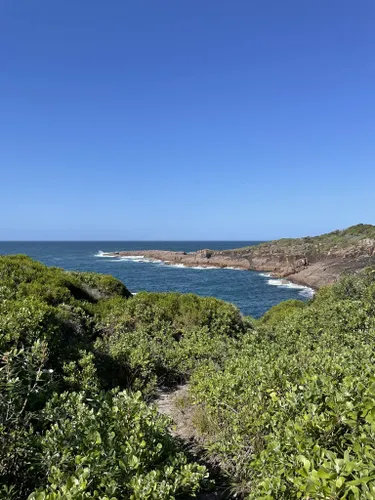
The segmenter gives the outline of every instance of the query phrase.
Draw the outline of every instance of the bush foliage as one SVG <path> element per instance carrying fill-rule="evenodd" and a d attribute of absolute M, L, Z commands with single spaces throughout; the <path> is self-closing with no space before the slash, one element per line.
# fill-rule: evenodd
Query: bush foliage
<path fill-rule="evenodd" d="M 229 345 L 245 331 L 242 317 L 234 306 L 214 299 L 174 294 L 142 294 L 132 297 L 124 285 L 112 277 L 90 273 L 65 272 L 56 268 L 48 268 L 24 256 L 0 257 L 0 445 L 0 498 L 61 499 L 99 498 L 166 499 L 183 494 L 193 494 L 206 481 L 206 468 L 189 462 L 180 445 L 168 433 L 169 421 L 143 402 L 144 397 L 151 398 L 159 386 L 171 386 L 186 379 L 195 367 L 209 360 L 218 365 L 223 362 Z"/>
<path fill-rule="evenodd" d="M 200 298 L 193 295 L 142 293 L 132 296 L 123 284 L 111 277 L 89 273 L 65 272 L 56 268 L 48 268 L 24 256 L 0 257 L 0 498 L 37 500 L 88 499 L 168 499 L 193 497 L 207 482 L 207 469 L 190 459 L 181 445 L 169 432 L 170 421 L 157 412 L 151 400 L 159 389 L 190 380 L 190 399 L 183 404 L 193 404 L 195 426 L 209 455 L 229 477 L 233 487 L 231 495 L 250 499 L 375 499 L 375 271 L 369 269 L 358 275 L 343 278 L 338 284 L 320 290 L 309 304 L 289 300 L 273 308 L 260 319 L 243 318 L 234 306 L 212 298 Z"/>
<path fill-rule="evenodd" d="M 341 498 L 356 499 L 375 498 L 375 375 L 374 370 L 375 348 L 375 272 L 370 270 L 359 276 L 345 278 L 335 286 L 321 290 L 309 305 L 302 307 L 295 303 L 280 304 L 267 313 L 241 340 L 233 356 L 226 360 L 223 367 L 198 368 L 193 376 L 193 396 L 200 409 L 201 431 L 206 434 L 207 447 L 232 477 L 236 488 L 245 494 L 248 499 L 335 499 Z"/>

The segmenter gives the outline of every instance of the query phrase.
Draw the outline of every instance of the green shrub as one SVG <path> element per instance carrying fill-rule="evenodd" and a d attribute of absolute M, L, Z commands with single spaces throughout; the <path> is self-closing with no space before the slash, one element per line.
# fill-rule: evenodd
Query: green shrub
<path fill-rule="evenodd" d="M 207 449 L 215 455 L 232 479 L 234 489 L 247 494 L 248 499 L 346 498 L 350 499 L 375 498 L 375 382 L 373 369 L 375 356 L 374 273 L 367 270 L 363 275 L 347 278 L 333 287 L 323 289 L 309 305 L 302 307 L 291 304 L 281 304 L 259 321 L 237 346 L 222 368 L 213 365 L 197 369 L 193 374 L 192 394 L 200 415 L 198 423 L 205 435 Z"/>
<path fill-rule="evenodd" d="M 34 433 L 35 426 L 39 423 L 38 412 L 48 398 L 52 383 L 53 370 L 45 368 L 48 355 L 47 344 L 37 339 L 28 349 L 15 347 L 3 352 L 0 361 L 0 488 L 3 487 L 4 498 L 11 498 L 11 492 L 18 498 L 23 498 L 27 491 L 34 485 L 38 483 L 38 474 L 40 470 L 40 464 L 35 458 L 35 454 L 38 449 L 38 441 Z"/>
<path fill-rule="evenodd" d="M 59 499 L 100 498 L 167 499 L 181 493 L 194 493 L 206 477 L 206 470 L 197 464 L 189 462 L 177 443 L 168 433 L 169 422 L 143 403 L 140 397 L 125 393 L 99 392 L 103 387 L 140 388 L 147 394 L 165 380 L 175 380 L 180 374 L 171 355 L 184 325 L 190 333 L 198 324 L 209 323 L 225 330 L 229 321 L 238 321 L 239 313 L 231 306 L 210 301 L 210 313 L 204 312 L 200 302 L 193 297 L 188 298 L 189 305 L 184 305 L 183 297 L 160 298 L 145 294 L 143 299 L 134 300 L 124 285 L 112 277 L 90 273 L 75 273 L 47 267 L 24 256 L 0 257 L 0 498 L 26 499 L 33 489 L 30 498 Z M 176 323 L 172 307 L 181 302 L 181 312 Z M 222 308 L 229 319 L 218 323 Z M 201 307 L 199 313 L 194 311 L 195 303 Z"/>
<path fill-rule="evenodd" d="M 191 390 L 183 405 L 194 404 L 194 422 L 211 457 L 231 479 L 235 493 L 250 499 L 375 499 L 375 271 L 370 269 L 357 275 L 344 277 L 337 285 L 321 289 L 308 305 L 295 301 L 288 301 L 273 308 L 259 320 L 243 318 L 234 306 L 212 298 L 200 298 L 193 295 L 140 293 L 133 297 L 121 283 L 111 277 L 85 273 L 74 273 L 46 267 L 24 256 L 0 257 L 0 498 L 40 500 L 85 499 L 172 499 L 181 495 L 194 495 L 206 480 L 207 470 L 188 459 L 168 430 L 169 422 L 141 399 L 155 394 L 157 388 L 189 380 Z M 133 395 L 123 389 L 142 392 Z"/>
<path fill-rule="evenodd" d="M 266 326 L 267 328 L 271 328 L 278 325 L 282 321 L 293 313 L 298 311 L 307 305 L 306 303 L 298 300 L 294 300 L 290 299 L 274 306 L 261 317 L 258 321 L 258 325 Z"/>
<path fill-rule="evenodd" d="M 97 326 L 99 333 L 95 346 L 99 361 L 99 370 L 103 379 L 107 379 L 108 386 L 123 386 L 149 393 L 158 385 L 172 385 L 186 379 L 197 365 L 213 359 L 218 364 L 226 356 L 230 347 L 245 330 L 244 322 L 237 308 L 214 298 L 202 298 L 192 295 L 147 293 L 143 292 L 125 302 L 115 298 L 97 305 Z"/>
<path fill-rule="evenodd" d="M 6 289 L 8 294 L 12 294 L 18 297 L 36 296 L 42 300 L 53 305 L 69 302 L 80 301 L 96 302 L 101 299 L 120 296 L 128 299 L 131 295 L 124 284 L 112 276 L 86 272 L 68 272 L 58 268 L 48 267 L 23 255 L 13 255 L 11 256 L 0 256 L 0 281 L 2 288 Z"/>
<path fill-rule="evenodd" d="M 146 405 L 139 394 L 131 396 L 125 392 L 101 394 L 94 399 L 88 398 L 82 393 L 63 394 L 52 399 L 44 411 L 45 419 L 52 424 L 42 438 L 40 460 L 45 470 L 49 485 L 30 495 L 29 500 L 75 499 L 79 498 L 116 499 L 131 498 L 136 500 L 158 499 L 162 500 L 173 499 L 177 493 L 195 493 L 207 476 L 205 468 L 196 464 L 188 464 L 186 457 L 179 449 L 176 443 L 167 431 L 168 419 L 159 415 L 155 409 Z"/>
<path fill-rule="evenodd" d="M 109 298 L 113 296 L 118 296 L 128 298 L 132 296 L 132 295 L 121 281 L 109 275 L 105 275 L 91 272 L 70 272 L 66 274 L 71 278 L 73 282 L 77 283 L 81 290 L 85 293 L 94 301 L 105 298 Z"/>

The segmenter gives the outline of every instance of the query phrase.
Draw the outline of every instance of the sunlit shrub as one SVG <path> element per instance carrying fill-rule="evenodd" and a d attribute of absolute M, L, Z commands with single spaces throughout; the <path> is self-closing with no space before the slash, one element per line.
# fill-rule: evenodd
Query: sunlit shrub
<path fill-rule="evenodd" d="M 191 493 L 198 490 L 207 475 L 205 468 L 196 464 L 188 464 L 186 457 L 179 449 L 167 430 L 169 420 L 159 415 L 155 409 L 146 405 L 139 394 L 131 396 L 125 392 L 100 394 L 95 399 L 86 397 L 83 393 L 62 394 L 53 398 L 44 411 L 44 418 L 52 423 L 41 439 L 41 450 L 40 459 L 48 480 L 48 486 L 32 494 L 28 500 L 74 499 L 79 498 L 116 499 L 131 498 L 135 500 L 159 499 L 164 500 L 175 498 L 176 494 L 184 492 Z"/>
<path fill-rule="evenodd" d="M 248 499 L 347 498 L 352 499 L 375 498 L 375 385 L 374 381 L 375 339 L 375 326 L 373 290 L 374 276 L 373 271 L 367 271 L 362 275 L 347 278 L 333 287 L 323 289 L 309 305 L 302 306 L 292 303 L 281 304 L 265 315 L 243 339 L 222 368 L 213 365 L 195 370 L 191 392 L 199 411 L 198 425 L 205 436 L 208 450 L 217 457 L 232 479 L 234 489 L 245 494 Z"/>

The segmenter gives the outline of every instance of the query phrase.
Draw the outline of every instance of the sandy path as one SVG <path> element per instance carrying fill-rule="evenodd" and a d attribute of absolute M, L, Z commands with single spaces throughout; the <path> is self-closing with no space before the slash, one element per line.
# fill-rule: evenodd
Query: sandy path
<path fill-rule="evenodd" d="M 201 462 L 202 452 L 201 442 L 194 428 L 193 423 L 194 407 L 188 404 L 188 385 L 182 385 L 171 391 L 160 391 L 156 404 L 160 413 L 172 418 L 174 422 L 174 426 L 170 430 L 171 434 L 181 440 L 186 446 L 189 452 L 196 459 Z M 194 497 L 198 500 L 223 500 L 233 498 L 228 493 L 228 488 L 224 487 L 218 487 L 214 492 L 203 492 Z M 215 476 L 215 481 L 219 484 L 223 482 L 215 472 L 210 476 Z M 206 466 L 208 465 L 203 461 Z"/>

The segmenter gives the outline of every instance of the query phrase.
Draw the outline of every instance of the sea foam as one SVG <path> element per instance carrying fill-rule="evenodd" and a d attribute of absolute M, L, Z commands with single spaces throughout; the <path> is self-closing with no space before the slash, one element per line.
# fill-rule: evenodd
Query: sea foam
<path fill-rule="evenodd" d="M 265 273 L 260 273 L 259 272 L 260 276 L 268 278 L 267 280 L 267 284 L 278 287 L 283 288 L 295 289 L 299 290 L 299 294 L 305 297 L 314 297 L 315 292 L 312 288 L 305 286 L 293 283 L 287 280 L 283 279 L 273 278 L 271 274 Z"/>
<path fill-rule="evenodd" d="M 119 260 L 123 261 L 140 262 L 144 262 L 145 259 L 144 256 L 130 255 L 128 256 L 119 256 Z"/>
<path fill-rule="evenodd" d="M 216 269 L 220 269 L 216 266 L 192 266 L 189 268 L 197 270 Z M 184 266 L 187 267 L 189 266 Z"/>
<path fill-rule="evenodd" d="M 113 258 L 117 256 L 112 255 L 108 255 L 104 252 L 101 250 L 100 250 L 93 256 L 97 257 L 108 258 Z"/>

